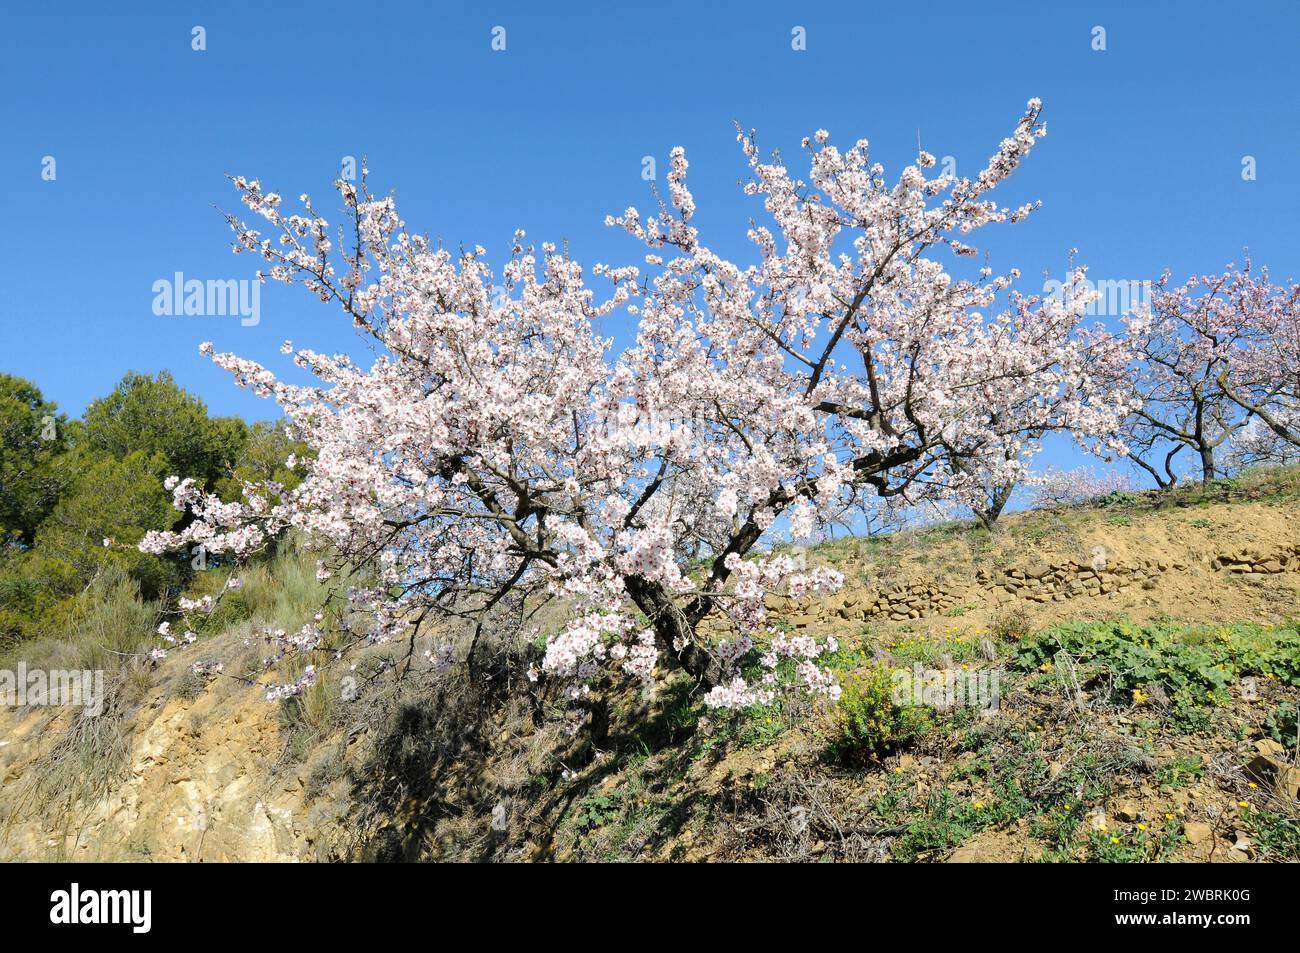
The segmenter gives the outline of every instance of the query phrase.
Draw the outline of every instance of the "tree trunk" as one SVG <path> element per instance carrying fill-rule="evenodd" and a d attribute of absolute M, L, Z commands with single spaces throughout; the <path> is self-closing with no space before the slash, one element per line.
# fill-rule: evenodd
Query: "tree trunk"
<path fill-rule="evenodd" d="M 634 604 L 647 616 L 654 630 L 658 649 L 675 659 L 684 670 L 704 686 L 712 687 L 720 683 L 724 673 L 722 663 L 696 638 L 696 627 L 716 605 L 716 597 L 710 594 L 721 590 L 730 575 L 726 560 L 731 553 L 743 558 L 762 536 L 763 531 L 752 516 L 736 531 L 725 549 L 716 554 L 703 594 L 695 596 L 686 608 L 680 607 L 662 585 L 637 576 L 626 578 L 625 587 Z M 877 475 L 918 459 L 924 450 L 918 446 L 909 446 L 885 456 L 875 453 L 855 459 L 852 465 L 856 478 L 863 483 L 877 485 L 883 494 L 884 483 Z M 765 506 L 779 513 L 802 495 L 812 498 L 817 494 L 805 488 L 779 487 L 768 495 Z"/>
<path fill-rule="evenodd" d="M 984 507 L 975 510 L 975 514 L 986 529 L 991 532 L 1013 494 L 1016 484 L 1012 483 L 1000 486 L 995 489 Z"/>
<path fill-rule="evenodd" d="M 656 636 L 656 643 L 660 651 L 676 659 L 684 670 L 703 685 L 711 687 L 719 683 L 722 676 L 721 663 L 697 641 L 694 624 L 661 585 L 647 581 L 638 576 L 627 578 L 626 586 L 631 599 L 648 618 Z M 681 643 L 684 647 L 678 650 L 676 645 Z"/>
<path fill-rule="evenodd" d="M 1214 451 L 1212 447 L 1202 445 L 1199 449 L 1202 469 L 1202 481 L 1203 485 L 1208 485 L 1216 479 L 1216 473 L 1214 459 Z"/>

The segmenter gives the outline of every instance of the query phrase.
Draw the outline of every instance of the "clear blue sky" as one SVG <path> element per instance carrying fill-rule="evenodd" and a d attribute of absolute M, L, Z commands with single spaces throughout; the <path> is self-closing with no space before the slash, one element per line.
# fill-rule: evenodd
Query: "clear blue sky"
<path fill-rule="evenodd" d="M 202 339 L 281 369 L 280 341 L 362 355 L 347 322 L 297 288 L 264 285 L 257 328 L 228 317 L 159 317 L 152 313 L 152 283 L 177 271 L 203 279 L 250 278 L 257 261 L 229 253 L 230 234 L 217 210 L 237 206 L 225 173 L 255 177 L 289 197 L 307 190 L 329 210 L 341 156 L 367 154 L 376 190 L 394 190 L 407 223 L 451 243 L 484 244 L 500 262 L 515 226 L 537 239 L 565 240 L 582 262 L 637 262 L 639 248 L 602 224 L 604 214 L 649 203 L 640 160 L 685 145 L 705 238 L 721 250 L 745 254 L 745 221 L 760 210 L 735 187 L 743 171 L 732 120 L 759 129 L 760 143 L 796 158 L 799 138 L 823 126 L 842 144 L 865 135 L 892 175 L 915 151 L 918 128 L 926 150 L 956 157 L 959 172 L 975 172 L 1034 95 L 1043 98 L 1050 134 L 1008 186 L 1004 201 L 1043 198 L 1045 208 L 1026 224 L 990 229 L 980 237 L 996 269 L 1019 265 L 1032 288 L 1045 268 L 1059 276 L 1072 246 L 1098 279 L 1139 279 L 1217 269 L 1249 249 L 1279 277 L 1300 276 L 1296 228 L 1300 191 L 1300 4 L 1260 1 L 1231 7 L 1182 3 L 749 3 L 546 4 L 360 3 L 83 4 L 11 5 L 0 17 L 0 128 L 6 226 L 0 233 L 0 369 L 34 379 L 67 413 L 78 414 L 129 370 L 171 372 L 215 412 L 270 417 L 275 408 L 243 391 L 196 353 Z M 491 51 L 491 30 L 506 27 L 506 52 Z M 206 28 L 207 51 L 191 50 L 193 26 Z M 807 51 L 790 49 L 794 26 L 806 28 Z M 57 159 L 57 179 L 42 181 L 42 158 Z M 1242 181 L 1242 158 L 1256 159 L 1257 180 Z M 1106 30 L 1106 51 L 1092 50 L 1095 26 Z"/>

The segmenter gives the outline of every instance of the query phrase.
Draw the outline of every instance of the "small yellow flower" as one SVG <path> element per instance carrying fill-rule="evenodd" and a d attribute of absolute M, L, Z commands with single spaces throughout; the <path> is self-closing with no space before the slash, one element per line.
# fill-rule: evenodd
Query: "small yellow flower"
<path fill-rule="evenodd" d="M 981 809 L 985 806 L 982 801 L 976 801 L 973 806 L 977 809 Z"/>
<path fill-rule="evenodd" d="M 1254 782 L 1248 782 L 1248 787 L 1252 789 L 1256 789 L 1258 787 L 1256 783 Z"/>
<path fill-rule="evenodd" d="M 1166 813 L 1165 816 L 1166 820 L 1173 820 L 1175 816 L 1171 813 Z"/>
<path fill-rule="evenodd" d="M 1239 801 L 1237 805 L 1241 808 L 1249 808 L 1249 803 L 1245 801 Z"/>
<path fill-rule="evenodd" d="M 1115 844 L 1119 844 L 1121 840 L 1117 837 L 1111 837 L 1110 843 Z"/>
<path fill-rule="evenodd" d="M 1141 823 L 1136 824 L 1138 831 L 1144 831 L 1147 829 L 1145 824 Z"/>

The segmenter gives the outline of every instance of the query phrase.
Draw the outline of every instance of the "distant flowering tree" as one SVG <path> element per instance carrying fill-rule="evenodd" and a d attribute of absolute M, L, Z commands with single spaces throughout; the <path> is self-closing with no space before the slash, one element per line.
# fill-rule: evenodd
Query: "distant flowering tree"
<path fill-rule="evenodd" d="M 1248 459 L 1256 461 L 1290 462 L 1300 456 L 1300 283 L 1270 285 L 1266 270 L 1258 280 L 1252 282 L 1249 294 L 1242 296 L 1242 308 L 1236 319 L 1241 323 L 1241 346 L 1219 381 L 1225 393 L 1249 417 L 1250 425 L 1242 435 Z"/>
<path fill-rule="evenodd" d="M 1053 466 L 1033 475 L 1029 483 L 1032 506 L 1045 507 L 1080 504 L 1099 499 L 1114 493 L 1132 492 L 1136 487 L 1129 475 L 1110 470 L 1099 472 L 1092 465 L 1065 470 Z"/>
<path fill-rule="evenodd" d="M 1231 473 L 1247 467 L 1261 465 L 1288 465 L 1300 463 L 1300 443 L 1295 443 L 1288 439 L 1292 431 L 1284 430 L 1284 436 L 1280 436 L 1265 423 L 1259 416 L 1251 418 L 1235 435 L 1231 443 L 1227 445 L 1224 457 L 1226 469 Z"/>
<path fill-rule="evenodd" d="M 1088 443 L 1107 439 L 1130 406 L 1111 382 L 1127 355 L 1103 329 L 1079 327 L 1087 294 L 1042 301 L 1010 294 L 1004 310 L 987 315 L 1017 275 L 980 270 L 969 279 L 951 276 L 932 254 L 974 255 L 968 236 L 985 224 L 1023 219 L 1035 206 L 1005 209 L 989 197 L 1045 133 L 1036 99 L 976 178 L 926 177 L 936 160 L 924 151 L 889 185 L 864 140 L 840 152 L 822 131 L 803 143 L 812 168 L 808 180 L 794 179 L 779 158 L 764 161 L 752 134 L 737 135 L 750 171 L 745 191 L 761 199 L 770 222 L 749 228 L 756 261 L 738 264 L 710 250 L 697 230 L 684 150 L 672 151 L 665 198 L 649 216 L 632 207 L 607 221 L 645 243 L 645 268 L 594 265 L 590 284 L 579 265 L 549 243 L 536 250 L 517 232 L 510 259 L 494 278 L 480 248 L 452 253 L 407 230 L 390 198 L 375 198 L 362 180 L 336 183 L 350 216 L 337 236 L 306 195 L 296 215 L 256 181 L 234 179 L 245 205 L 272 227 L 268 236 L 231 216 L 238 250 L 254 251 L 268 262 L 267 278 L 303 284 L 324 302 L 336 302 L 377 345 L 378 355 L 367 369 L 345 357 L 283 346 L 320 383 L 291 385 L 258 364 L 224 353 L 212 357 L 240 383 L 276 400 L 316 458 L 297 462 L 305 478 L 281 499 L 250 483 L 242 503 L 223 503 L 182 480 L 173 495 L 194 517 L 181 533 L 152 534 L 143 547 L 158 550 L 202 542 L 210 551 L 248 554 L 289 525 L 326 538 L 348 563 L 373 566 L 378 584 L 351 590 L 351 603 L 373 617 L 372 639 L 409 638 L 433 618 L 461 617 L 480 629 L 502 607 L 553 601 L 564 618 L 546 630 L 539 676 L 561 680 L 575 699 L 605 666 L 646 678 L 666 659 L 701 681 L 714 707 L 745 707 L 791 692 L 837 697 L 835 681 L 816 661 L 832 642 L 777 634 L 765 625 L 764 596 L 835 589 L 841 576 L 782 555 L 744 558 L 784 526 L 798 539 L 871 494 L 920 501 L 963 494 L 989 477 L 1009 477 L 1024 465 L 1005 449 L 1032 434 L 1066 430 Z M 619 353 L 592 328 L 596 318 L 616 315 L 636 322 L 635 342 Z M 701 638 L 698 626 L 709 615 L 731 626 L 720 645 Z"/>
<path fill-rule="evenodd" d="M 1300 285 L 1288 289 L 1270 285 L 1266 271 L 1255 276 L 1248 260 L 1243 270 L 1230 267 L 1220 275 L 1195 276 L 1180 286 L 1171 288 L 1167 272 L 1157 283 L 1148 306 L 1126 319 L 1136 360 L 1126 372 L 1142 402 L 1125 421 L 1122 433 L 1129 457 L 1164 489 L 1177 483 L 1176 458 L 1184 449 L 1193 454 L 1203 482 L 1209 482 L 1222 473 L 1222 462 L 1215 457 L 1254 416 L 1264 421 L 1278 439 L 1300 445 L 1300 364 L 1297 360 L 1297 302 Z"/>

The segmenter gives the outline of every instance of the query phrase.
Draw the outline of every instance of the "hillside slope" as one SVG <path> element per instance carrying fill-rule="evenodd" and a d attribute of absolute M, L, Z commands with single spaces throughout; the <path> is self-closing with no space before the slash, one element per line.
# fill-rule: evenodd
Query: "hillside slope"
<path fill-rule="evenodd" d="M 182 657 L 164 662 L 114 724 L 114 765 L 102 784 L 61 787 L 53 779 L 79 756 L 107 758 L 64 711 L 0 710 L 0 859 L 313 860 L 336 858 L 422 859 L 1283 860 L 1300 854 L 1295 728 L 1300 666 L 1295 620 L 1300 611 L 1300 482 L 1283 473 L 1165 496 L 1120 494 L 1102 505 L 1011 514 L 995 534 L 957 523 L 888 537 L 828 541 L 809 554 L 844 571 L 847 588 L 828 599 L 772 602 L 781 627 L 840 638 L 836 667 L 847 686 L 881 671 L 995 672 L 1000 676 L 997 710 L 931 709 L 876 748 L 845 753 L 843 724 L 833 712 L 795 705 L 725 718 L 706 712 L 681 676 L 664 676 L 654 686 L 606 685 L 598 730 L 568 737 L 561 720 L 509 684 L 478 688 L 424 669 L 397 683 L 380 679 L 355 702 L 338 702 L 336 682 L 292 703 L 269 704 L 261 688 L 230 679 L 195 684 Z M 248 652 L 246 629 L 211 637 L 204 653 L 233 660 Z"/>

